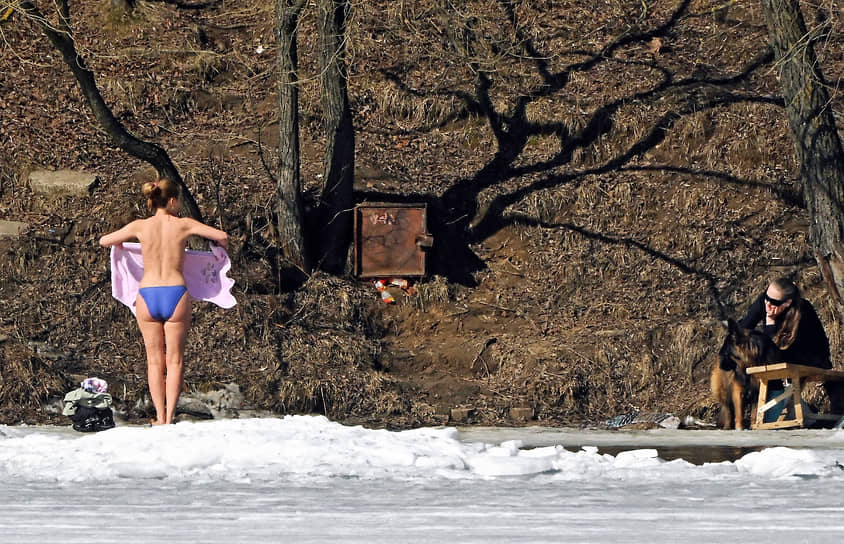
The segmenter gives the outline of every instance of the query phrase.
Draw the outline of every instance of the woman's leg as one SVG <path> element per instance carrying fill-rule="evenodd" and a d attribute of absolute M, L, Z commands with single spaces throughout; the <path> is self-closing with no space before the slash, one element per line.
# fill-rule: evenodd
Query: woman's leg
<path fill-rule="evenodd" d="M 165 334 L 164 328 L 162 323 L 152 318 L 142 296 L 138 295 L 136 301 L 136 318 L 143 338 L 146 351 L 148 382 L 151 398 L 156 411 L 156 425 L 165 423 Z"/>
<path fill-rule="evenodd" d="M 191 321 L 191 300 L 187 291 L 180 300 L 173 314 L 163 326 L 164 333 L 166 340 L 166 410 L 165 423 L 172 423 L 174 418 L 178 400 L 182 389 L 183 379 L 183 362 L 185 342 Z"/>

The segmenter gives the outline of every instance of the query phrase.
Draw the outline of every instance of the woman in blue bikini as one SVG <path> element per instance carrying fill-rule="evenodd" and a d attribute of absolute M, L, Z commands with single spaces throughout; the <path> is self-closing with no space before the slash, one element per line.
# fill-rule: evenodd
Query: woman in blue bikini
<path fill-rule="evenodd" d="M 136 303 L 136 316 L 144 341 L 147 356 L 149 389 L 156 412 L 155 424 L 168 424 L 173 422 L 177 402 L 182 389 L 183 359 L 185 340 L 191 322 L 191 303 L 184 280 L 183 271 L 186 241 L 194 235 L 209 239 L 226 249 L 228 238 L 227 233 L 190 218 L 181 218 L 177 215 L 180 208 L 178 185 L 167 179 L 144 183 L 143 192 L 152 216 L 146 219 L 135 220 L 117 231 L 104 235 L 98 243 L 105 248 L 135 239 L 140 241 L 144 270 Z"/>

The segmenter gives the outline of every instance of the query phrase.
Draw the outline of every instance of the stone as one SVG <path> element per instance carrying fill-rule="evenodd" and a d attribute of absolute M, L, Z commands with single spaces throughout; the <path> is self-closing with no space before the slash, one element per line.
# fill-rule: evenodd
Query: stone
<path fill-rule="evenodd" d="M 229 383 L 222 389 L 204 393 L 198 392 L 192 393 L 192 397 L 206 405 L 214 419 L 237 417 L 238 411 L 245 405 L 245 399 L 238 384 L 234 383 Z"/>
<path fill-rule="evenodd" d="M 510 416 L 511 420 L 523 422 L 533 419 L 534 415 L 534 409 L 531 407 L 511 407 L 509 411 Z"/>
<path fill-rule="evenodd" d="M 43 359 L 56 361 L 70 359 L 71 357 L 71 353 L 61 351 L 47 342 L 33 341 L 28 341 L 27 345 L 39 358 Z"/>
<path fill-rule="evenodd" d="M 450 414 L 450 418 L 452 422 L 457 423 L 463 423 L 467 422 L 473 410 L 472 408 L 452 408 Z"/>
<path fill-rule="evenodd" d="M 214 417 L 209 407 L 202 401 L 194 398 L 189 395 L 183 394 L 180 397 L 177 403 L 176 413 L 180 414 L 184 414 L 196 419 L 213 419 Z"/>
<path fill-rule="evenodd" d="M 28 229 L 28 224 L 23 222 L 3 220 L 0 220 L 0 237 L 18 237 L 25 231 Z"/>
<path fill-rule="evenodd" d="M 88 196 L 98 180 L 96 175 L 84 171 L 64 170 L 48 171 L 50 170 L 34 170 L 29 175 L 28 182 L 33 191 L 46 194 L 65 194 L 79 196 Z"/>

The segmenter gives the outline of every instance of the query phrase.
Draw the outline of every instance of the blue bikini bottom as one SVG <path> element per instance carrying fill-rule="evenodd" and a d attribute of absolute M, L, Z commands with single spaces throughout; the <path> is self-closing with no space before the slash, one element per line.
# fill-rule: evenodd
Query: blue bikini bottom
<path fill-rule="evenodd" d="M 182 297 L 187 291 L 186 287 L 182 285 L 176 286 L 160 286 L 140 288 L 139 293 L 143 299 L 148 309 L 150 314 L 156 321 L 165 322 L 173 315 L 178 304 Z"/>

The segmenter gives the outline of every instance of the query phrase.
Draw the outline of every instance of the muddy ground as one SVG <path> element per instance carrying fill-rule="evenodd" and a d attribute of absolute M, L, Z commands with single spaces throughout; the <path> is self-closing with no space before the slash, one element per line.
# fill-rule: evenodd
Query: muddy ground
<path fill-rule="evenodd" d="M 247 408 L 283 413 L 323 413 L 338 421 L 395 427 L 452 423 L 569 425 L 596 424 L 625 411 L 668 412 L 714 421 L 713 403 L 708 396 L 708 372 L 724 334 L 719 320 L 739 315 L 773 276 L 792 276 L 816 306 L 829 334 L 836 368 L 842 368 L 842 329 L 839 314 L 824 292 L 807 237 L 808 215 L 802 203 L 797 166 L 758 2 L 471 1 L 456 12 L 435 1 L 355 3 L 349 26 L 349 89 L 356 130 L 356 202 L 425 203 L 434 244 L 413 296 L 394 288 L 395 304 L 385 305 L 370 281 L 316 272 L 301 285 L 287 281 L 275 250 L 273 165 L 277 162 L 276 77 L 272 6 L 246 0 L 190 9 L 176 4 L 141 1 L 132 15 L 115 16 L 104 1 L 71 6 L 76 43 L 118 119 L 136 136 L 163 146 L 177 165 L 209 223 L 230 232 L 237 307 L 228 311 L 198 303 L 186 356 L 186 387 L 196 394 L 239 384 Z M 144 214 L 139 187 L 154 171 L 115 147 L 97 125 L 63 61 L 32 23 L 16 13 L 0 24 L 0 218 L 26 222 L 30 229 L 18 238 L 0 238 L 0 423 L 67 421 L 48 408 L 84 376 L 107 378 L 118 410 L 132 421 L 148 417 L 142 342 L 129 310 L 110 297 L 108 254 L 95 243 L 100 235 Z M 324 146 L 313 5 L 308 5 L 300 25 L 302 169 L 309 209 L 318 208 Z M 817 47 L 837 113 L 843 109 L 836 83 L 844 73 L 840 3 L 804 6 L 810 26 L 820 31 Z M 39 195 L 26 183 L 30 171 L 41 168 L 86 170 L 100 179 L 89 195 Z M 311 217 L 312 233 L 323 223 Z"/>

